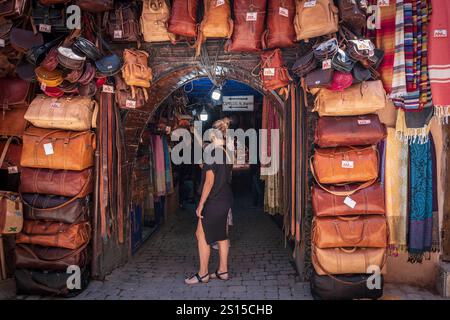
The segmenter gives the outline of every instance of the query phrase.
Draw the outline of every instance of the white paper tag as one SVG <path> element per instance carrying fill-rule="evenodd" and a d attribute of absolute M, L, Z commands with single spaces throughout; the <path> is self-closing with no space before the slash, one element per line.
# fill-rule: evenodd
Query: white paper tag
<path fill-rule="evenodd" d="M 51 33 L 51 25 L 43 24 L 39 24 L 39 30 L 40 32 Z"/>
<path fill-rule="evenodd" d="M 434 30 L 434 37 L 437 38 L 446 38 L 447 36 L 447 30 L 445 29 L 438 29 Z"/>
<path fill-rule="evenodd" d="M 370 50 L 371 48 L 370 44 L 370 40 L 357 40 L 356 43 L 358 50 Z"/>
<path fill-rule="evenodd" d="M 343 160 L 341 165 L 343 169 L 344 168 L 349 169 L 353 169 L 354 167 L 354 161 Z"/>
<path fill-rule="evenodd" d="M 305 9 L 306 8 L 310 8 L 316 6 L 316 0 L 308 0 L 310 1 L 306 1 L 304 4 Z"/>
<path fill-rule="evenodd" d="M 289 17 L 289 10 L 287 8 L 279 7 L 279 15 L 286 17 Z"/>
<path fill-rule="evenodd" d="M 275 68 L 264 68 L 263 74 L 265 75 L 263 76 L 274 76 L 275 74 Z"/>
<path fill-rule="evenodd" d="M 53 147 L 51 143 L 47 143 L 43 145 L 44 149 L 45 155 L 50 155 L 54 154 L 54 152 Z"/>
<path fill-rule="evenodd" d="M 369 119 L 359 119 L 357 121 L 359 126 L 360 125 L 366 125 L 371 124 L 371 120 Z"/>
<path fill-rule="evenodd" d="M 384 7 L 389 6 L 390 1 L 388 0 L 378 0 L 378 6 L 380 7 Z"/>
<path fill-rule="evenodd" d="M 247 12 L 246 17 L 246 21 L 257 21 L 257 12 Z"/>
<path fill-rule="evenodd" d="M 344 199 L 344 204 L 353 209 L 354 209 L 357 203 L 352 199 L 348 196 Z"/>
<path fill-rule="evenodd" d="M 0 39 L 0 47 L 5 47 L 5 40 L 4 39 Z"/>
<path fill-rule="evenodd" d="M 114 36 L 113 34 L 114 39 L 121 39 L 123 36 L 123 31 L 121 30 L 114 30 Z"/>
<path fill-rule="evenodd" d="M 45 91 L 46 87 L 46 84 L 45 83 L 41 83 L 40 85 L 40 89 L 43 91 Z"/>
<path fill-rule="evenodd" d="M 56 101 L 52 101 L 50 105 L 51 108 L 59 108 L 61 107 L 61 103 L 60 103 Z"/>
<path fill-rule="evenodd" d="M 18 173 L 18 167 L 16 166 L 10 166 L 12 167 L 8 167 L 8 174 L 13 174 Z"/>
<path fill-rule="evenodd" d="M 102 87 L 102 91 L 106 93 L 114 93 L 114 87 L 110 85 L 103 85 Z"/>
<path fill-rule="evenodd" d="M 216 7 L 218 7 L 225 4 L 225 0 L 217 0 L 216 3 Z"/>
<path fill-rule="evenodd" d="M 323 61 L 322 62 L 322 69 L 324 70 L 331 69 L 332 65 L 332 61 L 331 59 L 327 59 Z"/>
<path fill-rule="evenodd" d="M 136 108 L 136 102 L 135 100 L 131 100 L 127 99 L 126 102 L 126 108 Z"/>

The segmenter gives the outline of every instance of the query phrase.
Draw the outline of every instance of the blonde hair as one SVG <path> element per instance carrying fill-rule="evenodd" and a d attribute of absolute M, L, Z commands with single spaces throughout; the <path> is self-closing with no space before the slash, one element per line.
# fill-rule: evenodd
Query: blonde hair
<path fill-rule="evenodd" d="M 219 130 L 222 134 L 222 139 L 226 139 L 227 131 L 228 127 L 229 128 L 231 121 L 228 117 L 225 117 L 225 118 L 215 121 L 212 126 L 215 129 Z"/>

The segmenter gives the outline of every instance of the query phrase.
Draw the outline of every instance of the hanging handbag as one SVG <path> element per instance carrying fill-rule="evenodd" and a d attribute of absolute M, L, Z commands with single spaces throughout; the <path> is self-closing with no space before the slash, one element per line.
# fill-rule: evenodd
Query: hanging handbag
<path fill-rule="evenodd" d="M 261 67 L 260 74 L 263 85 L 264 90 L 274 90 L 282 88 L 290 84 L 291 78 L 287 69 L 284 65 L 282 54 L 280 49 L 274 49 L 276 50 L 267 51 L 261 54 Z"/>
<path fill-rule="evenodd" d="M 56 87 L 60 85 L 63 81 L 64 80 L 63 76 L 62 71 L 58 69 L 54 69 L 53 71 L 49 71 L 43 67 L 39 67 L 35 69 L 35 71 L 37 80 L 46 87 Z"/>
<path fill-rule="evenodd" d="M 349 249 L 345 248 L 337 248 L 321 249 L 314 246 L 312 249 L 312 261 L 315 271 L 320 275 L 331 275 L 354 274 L 372 273 L 371 272 L 369 267 L 376 266 L 382 269 L 386 261 L 386 248 L 353 248 Z"/>
<path fill-rule="evenodd" d="M 81 56 L 85 56 L 89 59 L 96 61 L 102 58 L 102 56 L 95 44 L 94 44 L 88 40 L 82 37 L 77 37 L 74 42 L 73 44 L 73 48 L 74 52 Z"/>
<path fill-rule="evenodd" d="M 137 9 L 135 3 L 129 3 L 125 4 L 118 4 L 115 9 L 105 13 L 105 17 L 104 18 L 106 26 L 106 32 L 109 38 L 113 42 L 135 42 L 139 41 L 140 29 L 137 14 Z"/>
<path fill-rule="evenodd" d="M 359 185 L 331 186 L 325 187 L 318 185 L 314 185 L 311 192 L 313 212 L 318 217 L 348 216 L 361 214 L 362 215 L 384 215 L 386 211 L 385 208 L 385 204 L 384 189 L 380 183 L 375 183 L 366 187 Z"/>
<path fill-rule="evenodd" d="M 317 111 L 320 116 L 349 116 L 364 115 L 376 112 L 386 107 L 388 103 L 388 99 L 386 93 L 380 80 L 375 81 L 368 81 L 361 84 L 353 85 L 342 92 L 334 91 L 324 88 L 318 89 L 315 101 L 315 105 L 313 111 Z"/>
<path fill-rule="evenodd" d="M 378 152 L 373 146 L 368 147 L 363 147 L 359 148 L 353 147 L 323 148 L 316 148 L 311 164 L 311 168 L 312 172 L 315 176 L 317 181 L 322 184 L 336 184 L 373 181 L 378 178 Z"/>
<path fill-rule="evenodd" d="M 339 17 L 343 24 L 344 24 L 357 34 L 361 34 L 366 27 L 367 23 L 367 19 L 366 14 L 362 9 L 360 5 L 361 0 L 338 0 Z"/>
<path fill-rule="evenodd" d="M 61 271 L 66 272 L 68 267 L 72 265 L 78 266 L 82 268 L 88 264 L 90 260 L 89 253 L 86 247 L 81 247 L 75 250 L 50 247 L 46 247 L 21 244 L 16 246 L 15 251 L 15 265 L 17 269 L 33 269 L 53 271 Z"/>
<path fill-rule="evenodd" d="M 184 36 L 190 38 L 195 38 L 197 34 L 197 20 L 198 0 L 174 0 L 172 4 L 171 15 L 169 20 L 168 31 L 176 35 Z"/>
<path fill-rule="evenodd" d="M 350 73 L 351 72 L 355 65 L 356 61 L 351 58 L 344 50 L 340 49 L 338 49 L 332 59 L 332 68 L 338 71 L 346 73 Z"/>
<path fill-rule="evenodd" d="M 142 108 L 145 104 L 145 97 L 142 88 L 136 88 L 135 93 L 135 98 L 132 97 L 132 91 L 130 87 L 126 85 L 126 84 L 122 77 L 116 74 L 115 79 L 115 96 L 116 104 L 121 108 L 127 109 L 131 109 Z"/>
<path fill-rule="evenodd" d="M 124 65 L 122 69 L 122 76 L 124 80 L 127 85 L 131 86 L 132 94 L 132 98 L 136 98 L 136 87 L 149 88 L 152 80 L 153 79 L 152 70 L 148 65 L 148 53 L 144 51 L 132 49 L 125 49 L 123 53 Z M 144 88 L 143 92 L 146 101 L 147 99 L 147 91 Z"/>
<path fill-rule="evenodd" d="M 140 18 L 140 22 L 141 30 L 145 42 L 153 42 L 174 41 L 176 36 L 168 32 L 168 23 L 170 16 L 170 6 L 167 0 L 143 0 L 143 6 L 142 13 Z"/>
<path fill-rule="evenodd" d="M 0 88 L 3 88 L 0 91 L 0 104 L 4 109 L 10 109 L 23 107 L 27 107 L 29 103 L 31 95 L 33 94 L 32 86 L 29 82 L 16 78 L 0 78 Z"/>
<path fill-rule="evenodd" d="M 312 235 L 312 240 L 315 246 L 322 249 L 341 247 L 387 248 L 387 243 L 388 233 L 387 222 L 385 216 L 373 216 L 335 217 L 328 217 L 316 218 L 313 220 Z"/>
<path fill-rule="evenodd" d="M 387 136 L 386 126 L 380 122 L 378 115 L 373 114 L 362 116 L 340 117 L 320 117 L 318 120 L 315 133 L 314 143 L 323 148 L 328 147 L 350 146 L 371 145 L 375 145 Z"/>
<path fill-rule="evenodd" d="M 334 72 L 334 70 L 330 68 L 331 69 L 318 69 L 311 72 L 306 75 L 305 80 L 305 84 L 308 89 L 315 88 L 317 88 L 330 87 L 332 83 Z"/>
<path fill-rule="evenodd" d="M 22 203 L 19 194 L 12 192 L 0 191 L 0 235 L 9 234 L 15 234 L 21 232 L 23 225 L 23 220 Z"/>
<path fill-rule="evenodd" d="M 58 64 L 57 55 L 58 57 L 58 50 L 57 46 L 53 46 L 48 52 L 40 64 L 40 66 L 49 71 L 53 71 L 57 68 Z"/>
<path fill-rule="evenodd" d="M 316 0 L 312 1 L 308 0 L 296 0 L 296 15 L 294 21 L 294 25 L 297 37 L 297 41 L 310 39 L 316 37 L 327 35 L 338 31 L 338 9 L 334 4 L 332 0 Z"/>
<path fill-rule="evenodd" d="M 114 54 L 114 53 L 106 42 L 102 39 L 101 38 L 101 42 L 104 48 L 112 54 L 102 57 L 102 58 L 95 61 L 95 65 L 97 69 L 100 73 L 102 75 L 105 77 L 114 75 L 121 71 L 123 65 L 122 60 L 118 55 Z"/>
<path fill-rule="evenodd" d="M 86 244 L 89 241 L 91 232 L 90 224 L 86 222 L 74 224 L 67 224 L 55 222 L 25 220 L 23 226 L 21 233 L 17 234 L 16 239 L 16 244 L 28 244 L 52 247 L 64 248 L 74 250 L 79 248 Z"/>
<path fill-rule="evenodd" d="M 54 195 L 69 197 L 83 197 L 92 192 L 93 190 L 93 177 L 92 168 L 90 168 L 80 171 L 55 170 L 43 169 L 23 168 L 21 175 L 21 187 L 20 189 L 22 193 L 30 193 Z"/>
<path fill-rule="evenodd" d="M 79 171 L 94 166 L 95 134 L 89 131 L 79 132 L 45 129 L 30 126 L 23 134 L 23 145 L 21 162 L 21 166 L 35 168 L 41 168 Z"/>
<path fill-rule="evenodd" d="M 318 62 L 315 58 L 315 57 L 312 50 L 297 60 L 292 67 L 292 70 L 295 75 L 301 78 L 305 76 L 309 73 L 317 68 Z"/>
<path fill-rule="evenodd" d="M 3 17 L 11 19 L 19 18 L 23 16 L 26 12 L 27 7 L 28 9 L 29 1 L 27 0 L 4 0 L 0 1 L 0 17 Z"/>
<path fill-rule="evenodd" d="M 77 83 L 78 81 L 81 77 L 84 71 L 83 69 L 78 69 L 80 70 L 72 70 L 64 75 L 64 80 L 69 82 L 72 83 Z"/>
<path fill-rule="evenodd" d="M 56 33 L 67 32 L 66 21 L 67 19 L 66 14 L 66 10 L 65 6 L 57 5 L 47 6 L 49 5 L 43 5 L 38 2 L 33 1 L 31 16 L 33 20 L 33 24 L 39 29 L 41 25 L 46 25 L 46 32 L 52 33 Z M 48 27 L 49 25 L 50 29 L 47 29 Z"/>
<path fill-rule="evenodd" d="M 21 107 L 19 108 L 8 109 L 4 108 L 2 114 L 0 114 L 0 135 L 5 136 L 13 136 L 22 137 L 26 124 L 26 119 L 25 121 L 24 116 L 27 110 L 27 107 Z"/>
<path fill-rule="evenodd" d="M 263 44 L 262 42 L 263 49 L 274 48 L 284 48 L 291 47 L 295 45 L 296 36 L 294 27 L 295 9 L 295 0 L 268 0 L 267 21 L 267 26 L 265 31 L 263 34 Z"/>
<path fill-rule="evenodd" d="M 62 196 L 32 194 L 22 193 L 23 206 L 24 216 L 26 220 L 37 220 L 59 222 L 69 224 L 84 222 L 89 221 L 89 207 L 90 209 L 89 197 L 84 197 L 82 198 L 77 195 L 71 198 Z M 85 193 L 89 185 L 85 185 L 85 187 L 80 194 Z"/>
<path fill-rule="evenodd" d="M 76 0 L 75 3 L 77 5 L 84 11 L 96 13 L 104 12 L 110 10 L 114 9 L 114 0 Z"/>
<path fill-rule="evenodd" d="M 339 48 L 339 46 L 338 42 L 336 38 L 333 38 L 313 46 L 313 50 L 315 58 L 319 61 L 322 61 L 328 59 L 332 59 L 337 52 Z"/>
<path fill-rule="evenodd" d="M 253 0 L 249 1 L 245 0 L 234 0 L 234 30 L 231 38 L 226 45 L 226 50 L 230 52 L 258 52 L 262 50 L 262 36 L 264 31 L 267 0 Z"/>
<path fill-rule="evenodd" d="M 88 84 L 94 79 L 95 75 L 95 68 L 90 62 L 86 63 L 85 68 L 82 75 L 78 80 L 78 83 L 81 85 L 86 85 Z"/>
<path fill-rule="evenodd" d="M 0 141 L 0 168 L 7 170 L 10 174 L 17 173 L 21 171 L 20 162 L 22 147 L 18 138 L 16 137 L 9 137 L 6 141 L 4 140 Z"/>
<path fill-rule="evenodd" d="M 79 70 L 83 68 L 86 60 L 86 56 L 81 56 L 75 53 L 70 47 L 65 47 L 61 46 L 59 47 L 58 48 L 58 52 L 57 59 L 59 64 L 68 69 L 75 70 Z"/>
<path fill-rule="evenodd" d="M 42 33 L 38 33 L 36 34 L 31 31 L 14 27 L 11 29 L 10 38 L 11 46 L 16 50 L 22 53 L 26 53 L 26 52 L 34 47 L 38 47 L 44 44 L 44 41 Z"/>

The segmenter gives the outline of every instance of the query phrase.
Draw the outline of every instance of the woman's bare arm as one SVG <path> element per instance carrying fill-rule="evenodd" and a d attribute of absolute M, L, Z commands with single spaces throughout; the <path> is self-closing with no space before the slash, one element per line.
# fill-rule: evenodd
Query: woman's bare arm
<path fill-rule="evenodd" d="M 214 172 L 211 170 L 207 170 L 206 172 L 204 185 L 202 190 L 202 194 L 199 203 L 198 207 L 196 211 L 197 215 L 200 218 L 204 218 L 201 214 L 204 205 L 213 186 L 215 177 L 214 176 Z"/>

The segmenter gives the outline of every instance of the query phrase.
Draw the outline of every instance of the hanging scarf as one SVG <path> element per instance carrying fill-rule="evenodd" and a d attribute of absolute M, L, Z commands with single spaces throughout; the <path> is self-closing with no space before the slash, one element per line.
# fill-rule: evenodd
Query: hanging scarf
<path fill-rule="evenodd" d="M 164 151 L 163 146 L 162 137 L 158 135 L 153 135 L 154 158 L 155 168 L 155 196 L 164 196 L 166 193 L 166 186 L 165 177 L 166 175 L 165 170 L 165 166 Z"/>
<path fill-rule="evenodd" d="M 171 164 L 171 160 L 169 148 L 167 138 L 168 137 L 164 136 L 162 138 L 164 156 L 164 160 L 165 178 L 165 193 L 166 195 L 172 193 L 173 189 L 172 171 Z"/>
<path fill-rule="evenodd" d="M 433 14 L 431 17 L 430 26 L 429 49 L 428 53 L 429 65 L 429 72 L 431 80 L 431 87 L 433 103 L 435 107 L 435 114 L 442 123 L 448 123 L 448 119 L 450 115 L 450 28 L 450 8 L 448 0 L 431 0 L 433 8 Z M 442 33 L 441 29 L 446 31 L 448 36 L 438 36 Z"/>
<path fill-rule="evenodd" d="M 395 29 L 395 50 L 393 67 L 392 90 L 390 94 L 391 99 L 403 98 L 406 94 L 406 84 L 405 61 L 405 48 L 404 41 L 405 43 L 404 26 L 404 11 L 403 0 L 397 0 L 396 6 Z"/>
<path fill-rule="evenodd" d="M 407 246 L 407 214 L 408 192 L 408 145 L 400 142 L 396 137 L 395 129 L 389 127 L 387 130 L 385 166 L 384 182 L 385 190 L 386 214 L 390 235 L 389 240 L 390 254 L 395 255 L 399 252 L 406 252 Z"/>
<path fill-rule="evenodd" d="M 420 144 L 427 143 L 431 126 L 431 121 L 433 114 L 433 108 L 426 108 L 421 111 L 415 112 L 406 112 L 401 109 L 397 110 L 396 129 L 396 137 L 404 143 L 409 144 L 419 143 Z"/>
<path fill-rule="evenodd" d="M 424 254 L 432 250 L 433 211 L 433 170 L 431 141 L 421 144 L 411 144 L 409 147 L 409 222 L 408 248 L 409 257 L 408 262 L 415 263 L 421 263 L 423 259 Z"/>

